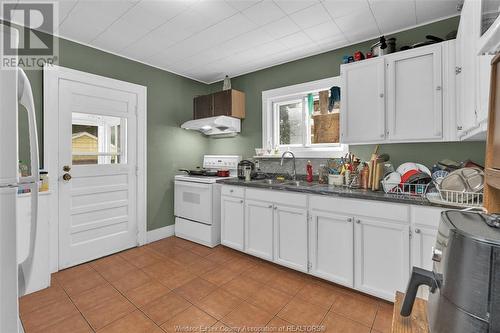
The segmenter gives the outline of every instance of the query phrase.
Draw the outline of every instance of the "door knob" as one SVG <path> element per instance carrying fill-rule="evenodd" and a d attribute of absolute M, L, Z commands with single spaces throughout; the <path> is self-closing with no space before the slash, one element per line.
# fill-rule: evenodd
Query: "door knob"
<path fill-rule="evenodd" d="M 69 181 L 73 178 L 72 177 L 69 173 L 65 173 L 62 177 L 64 181 Z"/>
<path fill-rule="evenodd" d="M 71 169 L 72 168 L 68 165 L 64 165 L 66 166 L 63 166 L 63 171 L 65 172 L 69 172 Z"/>

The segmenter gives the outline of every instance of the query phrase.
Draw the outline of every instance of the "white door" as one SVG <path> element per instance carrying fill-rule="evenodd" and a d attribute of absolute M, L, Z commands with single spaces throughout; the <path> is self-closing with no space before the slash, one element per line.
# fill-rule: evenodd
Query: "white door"
<path fill-rule="evenodd" d="M 275 205 L 274 210 L 274 244 L 275 262 L 282 265 L 304 272 L 308 272 L 308 232 L 307 213 L 306 209 L 290 207 L 282 205 Z"/>
<path fill-rule="evenodd" d="M 440 44 L 437 44 L 386 56 L 387 70 L 387 96 L 388 138 L 393 141 L 404 141 L 441 140 L 443 136 L 442 53 Z"/>
<path fill-rule="evenodd" d="M 310 273 L 321 278 L 340 284 L 353 288 L 354 283 L 354 235 L 353 218 L 350 216 L 328 213 L 317 211 L 313 211 L 309 230 L 310 240 L 310 255 L 311 267 Z"/>
<path fill-rule="evenodd" d="M 244 250 L 244 199 L 227 196 L 221 196 L 221 243 L 226 246 L 242 251 Z"/>
<path fill-rule="evenodd" d="M 75 265 L 138 245 L 137 196 L 136 188 L 137 144 L 137 113 L 138 97 L 136 93 L 74 81 L 60 80 L 59 87 L 59 269 Z"/>
<path fill-rule="evenodd" d="M 366 293 L 394 302 L 395 292 L 405 290 L 408 281 L 410 268 L 409 265 L 410 256 L 409 251 L 410 246 L 409 241 L 409 226 L 389 221 L 374 220 L 365 218 L 361 219 L 356 218 L 355 231 L 355 288 Z"/>
<path fill-rule="evenodd" d="M 254 255 L 267 260 L 273 260 L 273 204 L 268 202 L 262 202 L 250 200 L 246 200 L 245 207 L 246 215 L 245 224 L 245 252 L 249 254 Z"/>
<path fill-rule="evenodd" d="M 341 68 L 341 73 L 343 84 L 341 91 L 341 110 L 340 114 L 341 122 L 341 141 L 344 143 L 361 143 L 380 142 L 385 139 L 385 72 L 384 57 L 367 60 L 361 62 L 344 65 Z"/>

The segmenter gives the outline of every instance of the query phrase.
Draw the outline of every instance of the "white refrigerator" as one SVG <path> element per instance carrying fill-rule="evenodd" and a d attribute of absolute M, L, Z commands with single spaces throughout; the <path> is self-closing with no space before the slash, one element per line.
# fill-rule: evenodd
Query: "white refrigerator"
<path fill-rule="evenodd" d="M 0 332 L 11 333 L 23 331 L 19 318 L 18 299 L 25 291 L 25 282 L 31 273 L 32 265 L 33 251 L 37 230 L 39 163 L 36 123 L 33 96 L 30 84 L 24 72 L 19 68 L 12 68 L 8 69 L 0 68 Z M 29 248 L 28 256 L 19 262 L 17 252 L 16 197 L 19 186 L 31 188 L 31 218 Z M 18 128 L 18 107 L 20 103 L 28 113 L 31 175 L 27 177 L 19 177 Z M 0 24 L 0 42 L 10 33 L 13 43 L 18 42 L 18 35 L 16 30 Z"/>

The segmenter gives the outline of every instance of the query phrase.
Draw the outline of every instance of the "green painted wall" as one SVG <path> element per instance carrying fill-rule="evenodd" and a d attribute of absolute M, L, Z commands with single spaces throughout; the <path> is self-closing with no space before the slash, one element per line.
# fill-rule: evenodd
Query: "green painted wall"
<path fill-rule="evenodd" d="M 136 62 L 92 48 L 66 40 L 60 38 L 60 65 L 66 67 L 147 86 L 147 126 L 148 136 L 147 159 L 148 185 L 147 197 L 148 231 L 174 223 L 173 212 L 173 177 L 177 169 L 183 167 L 194 167 L 200 164 L 202 156 L 208 149 L 208 141 L 199 134 L 180 129 L 181 123 L 192 118 L 192 100 L 194 96 L 207 93 L 208 86 L 198 82 Z M 33 87 L 39 132 L 40 144 L 43 148 L 43 72 L 36 70 L 31 70 L 26 72 Z M 26 159 L 29 153 L 26 147 L 27 139 L 22 130 L 20 135 L 21 155 L 20 160 Z M 21 129 L 25 128 L 26 121 L 23 113 L 20 115 Z"/>
<path fill-rule="evenodd" d="M 261 96 L 262 91 L 339 75 L 343 55 L 349 55 L 358 50 L 366 52 L 375 41 L 369 41 L 358 44 L 265 69 L 237 77 L 232 79 L 232 87 L 246 92 L 246 117 L 242 123 L 242 133 L 235 138 L 211 140 L 209 145 L 211 153 L 238 153 L 248 157 L 254 155 L 254 147 L 262 147 L 261 136 L 262 119 Z M 463 160 L 468 158 L 483 163 L 485 146 L 485 142 L 477 142 L 473 143 L 390 144 L 381 146 L 381 151 L 390 154 L 395 165 L 402 161 L 415 160 L 427 164 L 432 164 L 437 160 L 444 158 Z M 394 34 L 389 37 L 397 37 L 397 47 L 414 44 L 425 39 L 425 35 L 430 34 L 444 38 L 447 33 L 457 29 L 459 18 L 456 17 Z M 350 151 L 364 158 L 369 158 L 374 147 L 369 145 L 359 146 L 350 145 Z M 211 91 L 216 91 L 221 89 L 223 83 L 219 82 L 211 85 Z"/>

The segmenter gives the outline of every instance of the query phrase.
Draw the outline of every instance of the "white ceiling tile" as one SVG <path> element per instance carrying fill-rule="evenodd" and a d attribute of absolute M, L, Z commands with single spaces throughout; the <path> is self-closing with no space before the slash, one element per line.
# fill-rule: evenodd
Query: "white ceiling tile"
<path fill-rule="evenodd" d="M 219 0 L 201 0 L 192 5 L 190 9 L 199 13 L 203 17 L 204 21 L 210 23 L 208 24 L 213 24 L 229 17 L 237 13 L 238 11 L 227 3 L 227 2 Z"/>
<path fill-rule="evenodd" d="M 124 14 L 128 10 L 138 2 L 136 1 L 98 1 L 79 1 L 69 14 L 64 22 L 60 25 L 59 30 L 60 35 L 84 42 L 89 42 L 111 25 L 116 20 Z"/>
<path fill-rule="evenodd" d="M 138 26 L 134 26 L 130 25 L 128 21 L 122 18 L 111 25 L 108 29 L 98 36 L 93 40 L 93 44 L 99 47 L 104 48 L 108 48 L 114 51 L 122 50 L 133 41 L 137 40 L 148 33 L 148 29 Z"/>
<path fill-rule="evenodd" d="M 226 0 L 227 3 L 234 8 L 239 11 L 242 11 L 264 0 Z"/>
<path fill-rule="evenodd" d="M 393 32 L 401 29 L 405 27 L 411 26 L 416 24 L 415 1 L 413 0 L 400 0 L 396 1 L 392 0 L 369 0 L 370 6 L 378 26 L 383 34 Z"/>
<path fill-rule="evenodd" d="M 312 6 L 294 13 L 290 15 L 293 21 L 297 24 L 303 29 L 305 29 L 331 20 L 331 19 L 328 13 L 322 5 L 321 3 L 316 5 Z"/>
<path fill-rule="evenodd" d="M 285 14 L 273 1 L 265 0 L 255 5 L 250 7 L 242 12 L 245 16 L 255 23 L 259 25 L 264 25 L 271 22 L 275 21 L 285 16 Z"/>
<path fill-rule="evenodd" d="M 323 39 L 329 38 L 343 36 L 342 32 L 339 30 L 338 26 L 334 22 L 330 20 L 321 24 L 305 29 L 304 32 L 314 41 L 325 40 Z"/>
<path fill-rule="evenodd" d="M 287 16 L 276 21 L 269 23 L 262 28 L 271 36 L 276 39 L 278 39 L 287 35 L 295 33 L 301 30 L 300 29 L 297 24 L 296 24 Z"/>
<path fill-rule="evenodd" d="M 314 5 L 319 3 L 319 0 L 274 0 L 274 1 L 285 13 L 290 14 L 303 9 Z"/>
<path fill-rule="evenodd" d="M 299 32 L 279 39 L 279 41 L 289 48 L 291 49 L 296 48 L 300 48 L 312 45 L 313 43 L 311 39 L 303 32 Z"/>
<path fill-rule="evenodd" d="M 417 22 L 418 24 L 423 23 L 443 17 L 454 15 L 458 15 L 459 13 L 457 9 L 458 0 L 416 0 L 416 10 Z"/>
<path fill-rule="evenodd" d="M 339 28 L 344 34 L 350 42 L 360 41 L 368 38 L 376 36 L 381 34 L 376 23 L 374 18 L 369 8 L 362 11 L 355 12 L 351 14 L 337 18 L 336 17 L 335 22 Z"/>
<path fill-rule="evenodd" d="M 336 18 L 348 15 L 351 15 L 357 12 L 369 10 L 368 4 L 366 0 L 324 0 L 322 3 L 328 11 L 333 18 Z"/>
<path fill-rule="evenodd" d="M 156 0 L 143 0 L 136 6 L 135 6 L 123 16 L 123 19 L 127 21 L 132 26 L 139 26 L 148 29 L 152 29 L 169 20 L 188 8 L 189 3 L 185 1 L 179 0 L 160 1 Z"/>

